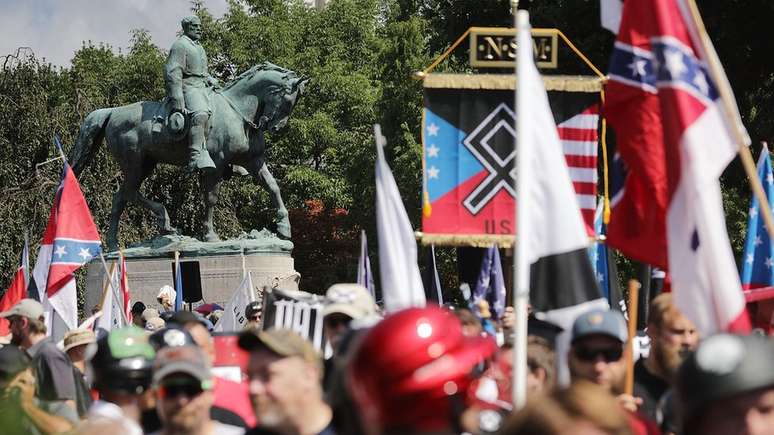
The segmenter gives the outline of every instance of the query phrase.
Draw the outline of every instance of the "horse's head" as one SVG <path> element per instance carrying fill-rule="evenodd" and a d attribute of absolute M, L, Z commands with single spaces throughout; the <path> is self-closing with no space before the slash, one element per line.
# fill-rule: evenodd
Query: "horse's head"
<path fill-rule="evenodd" d="M 285 82 L 275 87 L 265 94 L 263 101 L 261 113 L 259 115 L 257 124 L 259 129 L 267 131 L 271 133 L 276 133 L 285 127 L 299 96 L 303 93 L 306 83 L 311 79 L 303 77 L 298 77 L 293 73 L 286 78 Z"/>
<path fill-rule="evenodd" d="M 252 120 L 260 130 L 276 133 L 285 126 L 298 98 L 302 93 L 309 78 L 299 77 L 293 71 L 280 67 L 269 62 L 265 62 L 254 66 L 241 74 L 226 86 L 223 93 L 233 102 L 232 107 L 240 105 L 239 111 L 243 118 Z M 255 104 L 241 105 L 245 101 L 251 101 Z"/>

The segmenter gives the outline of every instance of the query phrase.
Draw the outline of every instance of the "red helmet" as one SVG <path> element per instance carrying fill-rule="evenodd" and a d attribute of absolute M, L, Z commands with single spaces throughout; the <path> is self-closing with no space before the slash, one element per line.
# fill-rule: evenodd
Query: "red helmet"
<path fill-rule="evenodd" d="M 349 382 L 353 396 L 361 411 L 365 427 L 379 427 L 385 429 L 437 430 L 450 426 L 453 417 L 452 396 L 464 397 L 472 379 L 471 370 L 495 351 L 497 346 L 492 337 L 463 337 L 460 321 L 447 310 L 433 306 L 425 308 L 411 308 L 387 316 L 364 336 L 352 360 L 349 370 Z"/>

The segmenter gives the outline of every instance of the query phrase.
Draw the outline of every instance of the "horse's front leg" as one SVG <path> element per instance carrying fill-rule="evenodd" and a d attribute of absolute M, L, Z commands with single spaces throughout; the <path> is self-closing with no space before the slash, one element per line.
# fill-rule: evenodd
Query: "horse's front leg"
<path fill-rule="evenodd" d="M 286 239 L 291 239 L 291 228 L 289 220 L 288 213 L 281 196 L 279 187 L 273 176 L 264 162 L 260 168 L 257 176 L 255 176 L 256 181 L 269 193 L 272 203 L 276 210 L 275 216 L 278 235 Z"/>
<path fill-rule="evenodd" d="M 204 241 L 209 242 L 221 241 L 214 229 L 213 221 L 214 209 L 217 203 L 220 184 L 221 183 L 220 174 L 210 174 L 202 176 L 201 186 L 202 185 L 205 210 L 203 223 L 204 235 Z"/>
<path fill-rule="evenodd" d="M 122 185 L 113 195 L 112 205 L 110 217 L 109 228 L 106 239 L 107 248 L 109 252 L 118 251 L 118 233 L 121 215 L 122 215 L 127 203 L 124 193 L 124 186 Z"/>

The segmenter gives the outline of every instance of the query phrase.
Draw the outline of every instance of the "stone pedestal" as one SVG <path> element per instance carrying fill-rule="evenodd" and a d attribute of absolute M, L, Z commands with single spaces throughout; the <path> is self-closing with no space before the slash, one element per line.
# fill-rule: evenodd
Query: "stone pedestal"
<path fill-rule="evenodd" d="M 224 306 L 243 280 L 243 258 L 240 252 L 244 252 L 244 268 L 252 274 L 252 280 L 257 294 L 264 286 L 277 287 L 288 290 L 298 290 L 300 275 L 294 268 L 294 261 L 291 255 L 292 243 L 273 238 L 271 244 L 263 243 L 258 248 L 254 239 L 242 239 L 228 242 L 206 243 L 179 237 L 166 237 L 168 243 L 152 242 L 163 247 L 146 245 L 127 249 L 124 253 L 126 259 L 128 280 L 132 302 L 141 301 L 149 307 L 160 308 L 155 296 L 164 285 L 174 286 L 174 252 L 180 253 L 180 262 L 199 261 L 203 301 L 193 306 L 203 303 L 216 303 Z M 93 308 L 100 303 L 107 275 L 101 262 L 97 259 L 88 265 L 87 274 L 85 312 L 90 314 Z M 116 261 L 117 255 L 107 255 L 108 268 Z"/>

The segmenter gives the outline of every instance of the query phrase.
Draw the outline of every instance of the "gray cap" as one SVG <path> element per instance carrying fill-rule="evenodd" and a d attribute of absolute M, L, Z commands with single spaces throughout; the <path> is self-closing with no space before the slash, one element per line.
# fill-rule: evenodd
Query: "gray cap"
<path fill-rule="evenodd" d="M 43 317 L 44 311 L 43 307 L 40 303 L 33 299 L 26 298 L 21 300 L 9 310 L 0 313 L 0 318 L 5 318 L 13 316 L 17 316 L 26 317 L 32 319 L 39 319 Z"/>
<path fill-rule="evenodd" d="M 200 381 L 203 389 L 210 389 L 212 386 L 212 377 L 209 365 L 203 352 L 198 346 L 192 345 L 184 345 L 186 346 L 164 347 L 157 352 L 153 367 L 153 384 L 158 385 L 168 376 L 177 373 L 183 373 L 192 376 Z"/>
<path fill-rule="evenodd" d="M 573 342 L 584 337 L 595 335 L 602 335 L 612 337 L 624 344 L 628 339 L 628 333 L 626 323 L 622 314 L 616 311 L 601 309 L 594 309 L 579 316 L 575 321 L 572 328 L 572 340 Z"/>
<path fill-rule="evenodd" d="M 697 418 L 701 418 L 702 411 L 709 403 L 765 388 L 774 388 L 774 343 L 765 337 L 753 336 L 741 336 L 726 334 L 718 334 L 705 339 L 693 354 L 689 356 L 681 366 L 678 373 L 676 388 L 683 410 L 684 422 L 688 423 Z"/>

